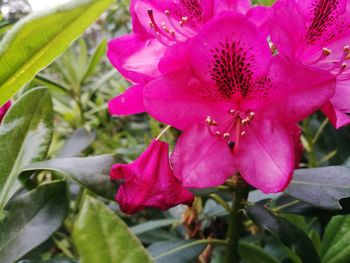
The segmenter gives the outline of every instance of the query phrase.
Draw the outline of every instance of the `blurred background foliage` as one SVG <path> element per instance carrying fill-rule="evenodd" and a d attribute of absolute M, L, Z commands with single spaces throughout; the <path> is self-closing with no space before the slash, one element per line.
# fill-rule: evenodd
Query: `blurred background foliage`
<path fill-rule="evenodd" d="M 128 216 L 121 213 L 116 203 L 100 197 L 68 178 L 69 190 L 67 194 L 58 186 L 65 177 L 60 172 L 35 172 L 24 184 L 27 190 L 22 190 L 28 195 L 27 191 L 51 182 L 51 193 L 58 193 L 61 197 L 56 205 L 67 203 L 66 212 L 56 217 L 63 217 L 64 224 L 58 226 L 56 231 L 39 242 L 15 260 L 23 263 L 46 262 L 76 262 L 80 259 L 84 262 L 147 262 L 146 256 L 126 261 L 118 261 L 118 256 L 106 258 L 106 254 L 114 255 L 118 245 L 132 254 L 139 244 L 131 243 L 127 248 L 121 239 L 117 239 L 118 231 L 93 233 L 102 223 L 95 219 L 97 213 L 106 224 L 123 225 L 109 211 L 113 211 L 127 223 L 131 230 L 141 241 L 156 262 L 223 262 L 224 247 L 220 245 L 214 246 L 210 243 L 210 239 L 224 239 L 227 228 L 228 212 L 223 202 L 231 200 L 228 192 L 201 192 L 192 208 L 179 206 L 166 212 L 150 209 L 133 216 Z M 110 64 L 105 56 L 107 41 L 131 30 L 128 0 L 120 0 L 115 2 L 85 34 L 48 67 L 43 70 L 16 96 L 15 100 L 28 91 L 41 86 L 48 87 L 53 100 L 54 118 L 54 132 L 47 159 L 60 157 L 89 156 L 104 154 L 116 154 L 126 162 L 134 160 L 146 147 L 152 139 L 165 127 L 145 114 L 113 119 L 107 112 L 107 101 L 123 91 L 130 85 Z M 350 254 L 348 246 L 350 238 L 350 220 L 348 216 L 340 216 L 336 214 L 347 214 L 347 200 L 342 201 L 344 210 L 329 212 L 310 206 L 286 195 L 275 195 L 267 196 L 256 191 L 251 193 L 249 200 L 251 207 L 245 214 L 245 229 L 239 252 L 244 262 L 350 262 Z M 350 155 L 350 128 L 335 130 L 321 113 L 317 113 L 301 124 L 303 131 L 302 142 L 305 149 L 300 167 L 315 167 L 345 164 Z M 25 0 L 0 1 L 0 9 L 7 12 L 0 15 L 0 38 L 20 19 L 32 10 Z M 0 240 L 0 257 L 13 248 L 3 244 L 6 237 L 2 232 Z M 179 133 L 175 130 L 171 130 L 164 139 L 173 145 Z M 37 238 L 34 231 L 31 236 L 20 237 L 23 243 L 31 243 Z M 272 0 L 256 0 L 255 3 L 270 5 Z M 36 199 L 35 195 L 29 196 L 24 203 L 30 206 L 30 198 Z M 86 241 L 84 235 L 91 240 Z"/>

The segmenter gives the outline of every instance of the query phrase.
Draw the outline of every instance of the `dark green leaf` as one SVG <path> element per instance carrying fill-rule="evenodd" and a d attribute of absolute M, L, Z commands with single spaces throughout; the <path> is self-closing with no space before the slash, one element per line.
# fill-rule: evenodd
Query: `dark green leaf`
<path fill-rule="evenodd" d="M 4 208 L 8 201 L 18 189 L 20 184 L 17 178 L 21 168 L 33 162 L 40 161 L 45 158 L 52 138 L 53 122 L 53 113 L 51 97 L 47 89 L 41 88 L 31 90 L 25 94 L 14 104 L 6 115 L 0 127 L 0 209 Z"/>
<path fill-rule="evenodd" d="M 327 263 L 348 263 L 350 258 L 350 216 L 335 216 L 330 222 L 327 226 L 323 239 L 321 249 L 322 262 Z"/>
<path fill-rule="evenodd" d="M 0 66 L 1 70 L 0 81 L 0 106 L 8 100 L 22 87 L 27 83 L 32 80 L 39 71 L 48 65 L 57 57 L 95 21 L 115 0 L 75 0 L 68 4 L 63 5 L 52 11 L 31 15 L 23 19 L 11 29 L 0 44 Z"/>
<path fill-rule="evenodd" d="M 4 220 L 0 224 L 0 262 L 5 263 L 12 263 L 49 238 L 62 224 L 65 218 L 68 208 L 68 201 L 66 188 L 66 184 L 63 180 L 51 183 L 44 184 L 32 191 L 17 198 L 13 203 Z"/>
<path fill-rule="evenodd" d="M 256 245 L 249 243 L 245 242 L 241 242 L 240 241 L 238 250 L 241 257 L 244 261 L 244 262 L 251 263 L 276 263 L 280 262 L 277 259 L 270 255 L 260 247 Z"/>
<path fill-rule="evenodd" d="M 168 241 L 158 242 L 151 245 L 148 249 L 149 253 L 151 254 L 154 259 L 156 263 L 183 263 L 192 262 L 203 250 L 207 244 L 203 243 L 199 243 L 202 241 L 188 240 L 180 240 L 178 241 Z"/>
<path fill-rule="evenodd" d="M 113 200 L 117 189 L 117 187 L 109 178 L 109 172 L 111 167 L 117 160 L 113 155 L 102 155 L 101 156 L 87 157 L 82 157 L 55 159 L 42 162 L 34 163 L 22 169 L 22 172 L 40 170 L 56 171 L 75 180 L 76 181 L 93 192 L 108 199 Z"/>
<path fill-rule="evenodd" d="M 312 242 L 306 234 L 306 233 L 285 219 L 283 218 L 279 218 L 270 213 L 267 209 L 262 206 L 256 206 L 247 208 L 248 216 L 261 228 L 268 231 L 281 241 L 285 245 L 297 254 L 303 262 L 314 263 L 319 263 L 320 261 L 319 257 Z"/>
<path fill-rule="evenodd" d="M 149 255 L 138 240 L 132 233 L 124 222 L 115 214 L 101 202 L 91 197 L 87 196 L 84 203 L 78 218 L 75 224 L 73 236 L 75 244 L 80 254 L 80 263 L 125 263 L 134 262 L 151 263 L 152 261 Z"/>
<path fill-rule="evenodd" d="M 332 166 L 322 168 L 304 169 L 296 170 L 293 179 L 291 183 L 285 192 L 290 195 L 311 205 L 321 208 L 331 210 L 341 210 L 342 208 L 339 202 L 340 199 L 350 197 L 350 168 L 343 166 Z"/>
<path fill-rule="evenodd" d="M 153 230 L 156 229 L 171 225 L 178 221 L 177 219 L 163 219 L 159 220 L 153 220 L 137 225 L 132 227 L 131 230 L 135 235 L 139 235 Z"/>

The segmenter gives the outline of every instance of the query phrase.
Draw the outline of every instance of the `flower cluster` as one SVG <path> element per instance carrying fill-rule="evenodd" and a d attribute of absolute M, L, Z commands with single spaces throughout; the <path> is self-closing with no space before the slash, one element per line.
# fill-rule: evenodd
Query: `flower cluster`
<path fill-rule="evenodd" d="M 272 7 L 252 6 L 248 0 L 132 0 L 130 9 L 133 30 L 131 34 L 117 38 L 109 43 L 108 56 L 111 62 L 133 85 L 126 92 L 109 101 L 109 110 L 112 115 L 120 116 L 146 112 L 159 121 L 183 131 L 168 162 L 168 149 L 163 142 L 155 141 L 138 160 L 129 165 L 118 165 L 112 168 L 112 179 L 127 179 L 116 196 L 124 211 L 132 213 L 148 206 L 165 209 L 180 203 L 189 203 L 192 198 L 186 188 L 203 188 L 221 185 L 234 174 L 239 173 L 249 185 L 268 193 L 283 191 L 289 183 L 300 153 L 300 130 L 296 124 L 321 108 L 337 129 L 350 123 L 350 73 L 347 62 L 350 58 L 350 18 L 349 14 L 350 0 L 278 0 Z"/>

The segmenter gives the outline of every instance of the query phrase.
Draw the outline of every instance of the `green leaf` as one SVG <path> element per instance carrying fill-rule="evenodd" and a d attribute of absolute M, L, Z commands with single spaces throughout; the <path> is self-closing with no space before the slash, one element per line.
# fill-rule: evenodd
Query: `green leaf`
<path fill-rule="evenodd" d="M 57 156 L 60 158 L 73 157 L 78 155 L 91 145 L 91 144 L 95 139 L 96 136 L 95 133 L 91 133 L 87 131 L 83 128 L 80 128 L 75 131 L 67 141 L 63 147 L 59 152 Z"/>
<path fill-rule="evenodd" d="M 87 157 L 78 158 L 80 157 L 70 158 L 55 159 L 31 164 L 23 168 L 22 172 L 41 170 L 56 171 L 75 180 L 80 184 L 97 194 L 108 199 L 113 200 L 117 189 L 117 187 L 109 178 L 109 172 L 112 165 L 118 161 L 113 155 L 103 155 L 99 156 Z"/>
<path fill-rule="evenodd" d="M 3 209 L 11 197 L 18 189 L 20 185 L 17 178 L 21 168 L 33 162 L 40 161 L 45 158 L 52 138 L 53 124 L 53 113 L 51 97 L 47 89 L 41 88 L 30 90 L 25 94 L 14 104 L 6 115 L 0 127 L 0 209 Z"/>
<path fill-rule="evenodd" d="M 265 263 L 276 263 L 280 262 L 277 259 L 270 255 L 260 247 L 256 245 L 250 243 L 244 242 L 240 242 L 239 245 L 238 250 L 239 254 L 244 261 L 244 262 Z"/>
<path fill-rule="evenodd" d="M 152 261 L 149 255 L 137 238 L 132 233 L 124 222 L 115 214 L 101 202 L 91 197 L 87 196 L 83 205 L 77 221 L 75 222 L 73 236 L 75 244 L 80 254 L 80 263 L 125 263 L 134 262 L 151 263 Z"/>
<path fill-rule="evenodd" d="M 107 48 L 107 40 L 105 39 L 103 39 L 98 46 L 94 52 L 88 67 L 87 68 L 86 72 L 81 82 L 84 83 L 88 77 L 92 75 L 94 72 L 102 56 L 104 56 L 106 52 Z"/>
<path fill-rule="evenodd" d="M 259 227 L 268 231 L 277 238 L 286 246 L 296 253 L 300 258 L 302 262 L 315 263 L 319 263 L 320 259 L 316 250 L 312 242 L 309 238 L 306 233 L 290 222 L 283 218 L 279 218 L 270 213 L 265 207 L 258 205 L 251 207 L 247 208 L 248 215 L 251 220 L 256 223 Z"/>
<path fill-rule="evenodd" d="M 156 229 L 172 225 L 179 221 L 176 219 L 161 219 L 159 220 L 153 220 L 137 225 L 132 227 L 131 230 L 135 235 L 139 235 Z"/>
<path fill-rule="evenodd" d="M 32 80 L 37 73 L 52 62 L 66 49 L 70 46 L 72 42 L 80 36 L 115 0 L 74 0 L 51 11 L 31 15 L 23 19 L 11 29 L 0 44 L 0 66 L 1 70 L 0 81 L 0 106 L 8 100 L 22 87 L 27 83 Z"/>
<path fill-rule="evenodd" d="M 350 216 L 335 216 L 329 223 L 326 228 L 322 243 L 321 250 L 322 262 L 327 263 L 348 263 L 350 256 Z"/>
<path fill-rule="evenodd" d="M 202 242 L 203 240 L 181 240 L 177 241 L 165 241 L 154 243 L 147 249 L 154 259 L 156 263 L 179 263 L 192 262 L 205 248 L 208 244 Z"/>
<path fill-rule="evenodd" d="M 321 208 L 331 210 L 341 210 L 342 208 L 339 202 L 340 199 L 350 197 L 350 168 L 343 166 L 331 166 L 322 168 L 304 169 L 296 170 L 291 183 L 285 192 L 294 197 L 311 205 Z"/>
<path fill-rule="evenodd" d="M 23 256 L 28 252 L 48 239 L 62 224 L 66 216 L 68 209 L 68 201 L 65 181 L 57 181 L 52 183 L 44 184 L 32 191 L 17 198 L 13 203 L 4 220 L 0 222 L 0 262 L 5 263 L 12 263 Z"/>

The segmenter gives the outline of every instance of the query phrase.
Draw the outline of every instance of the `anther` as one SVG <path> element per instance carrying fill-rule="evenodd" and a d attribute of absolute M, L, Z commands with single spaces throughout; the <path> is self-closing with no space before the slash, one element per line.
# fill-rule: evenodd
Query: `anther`
<path fill-rule="evenodd" d="M 248 117 L 249 119 L 250 122 L 255 116 L 255 113 L 254 112 L 250 112 Z"/>
<path fill-rule="evenodd" d="M 169 10 L 165 10 L 165 12 L 164 12 L 166 16 L 169 16 L 170 15 L 170 11 Z"/>
<path fill-rule="evenodd" d="M 226 140 L 230 138 L 230 134 L 228 133 L 224 133 L 223 136 L 225 140 L 226 138 Z"/>
<path fill-rule="evenodd" d="M 208 125 L 212 126 L 216 126 L 217 124 L 215 120 L 214 120 L 209 116 L 208 115 L 205 121 Z"/>
<path fill-rule="evenodd" d="M 236 111 L 237 110 L 232 109 L 230 111 L 229 109 L 229 114 L 234 115 Z"/>
<path fill-rule="evenodd" d="M 219 131 L 215 131 L 215 135 L 219 137 L 220 135 L 221 137 L 221 132 Z"/>
<path fill-rule="evenodd" d="M 350 46 L 348 45 L 346 46 L 344 46 L 344 52 L 348 54 L 350 53 Z"/>
<path fill-rule="evenodd" d="M 188 21 L 188 17 L 182 17 L 181 20 L 184 24 L 185 23 Z"/>
<path fill-rule="evenodd" d="M 332 51 L 331 50 L 327 48 L 323 48 L 322 51 L 325 56 L 327 56 L 331 55 Z"/>
<path fill-rule="evenodd" d="M 182 28 L 184 26 L 184 22 L 181 20 L 180 22 L 179 20 L 179 24 Z"/>
<path fill-rule="evenodd" d="M 341 68 L 342 72 L 343 71 L 348 67 L 348 64 L 346 63 L 342 63 Z"/>
<path fill-rule="evenodd" d="M 246 131 L 242 131 L 241 134 L 242 137 L 246 135 Z"/>

